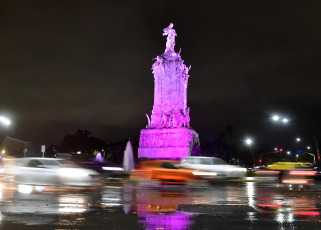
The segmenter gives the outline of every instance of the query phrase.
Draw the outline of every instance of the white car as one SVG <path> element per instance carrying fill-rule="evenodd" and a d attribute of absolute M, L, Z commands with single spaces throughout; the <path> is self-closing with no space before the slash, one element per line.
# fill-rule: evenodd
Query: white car
<path fill-rule="evenodd" d="M 231 165 L 219 158 L 213 157 L 204 157 L 188 156 L 190 157 L 183 158 L 180 163 L 180 167 L 189 169 L 193 169 L 205 171 L 214 173 L 218 174 L 213 178 L 218 179 L 240 178 L 245 177 L 245 174 L 247 170 L 247 169 L 235 165 Z"/>
<path fill-rule="evenodd" d="M 72 162 L 63 159 L 49 158 L 15 158 L 7 161 L 4 166 L 4 173 L 6 177 L 16 184 L 35 185 L 51 185 L 58 186 L 56 185 L 67 186 L 93 186 L 98 184 L 98 175 L 100 174 L 93 170 L 85 169 L 82 168 Z"/>

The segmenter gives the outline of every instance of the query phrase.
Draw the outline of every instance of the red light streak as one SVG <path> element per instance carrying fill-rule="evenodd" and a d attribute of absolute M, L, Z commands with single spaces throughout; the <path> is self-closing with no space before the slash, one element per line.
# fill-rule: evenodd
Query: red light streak
<path fill-rule="evenodd" d="M 306 212 L 294 212 L 295 215 L 299 215 L 310 216 L 318 216 L 319 214 L 319 212 L 312 211 L 308 211 Z"/>
<path fill-rule="evenodd" d="M 279 171 L 271 171 L 267 170 L 265 171 L 261 170 L 259 171 L 255 171 L 255 173 L 262 173 L 273 174 L 277 174 L 281 172 Z"/>
<path fill-rule="evenodd" d="M 290 171 L 289 174 L 292 175 L 296 175 L 300 176 L 298 175 L 305 176 L 313 176 L 318 172 L 314 171 Z"/>
<path fill-rule="evenodd" d="M 268 207 L 277 208 L 282 207 L 282 205 L 272 204 L 260 204 L 256 206 L 263 207 Z"/>

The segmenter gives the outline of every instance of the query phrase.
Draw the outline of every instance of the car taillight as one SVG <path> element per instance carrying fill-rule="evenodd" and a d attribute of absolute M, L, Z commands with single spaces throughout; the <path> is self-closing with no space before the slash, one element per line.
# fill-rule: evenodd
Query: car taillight
<path fill-rule="evenodd" d="M 289 175 L 300 176 L 313 176 L 317 173 L 316 171 L 312 171 L 298 170 L 292 170 L 294 171 L 290 171 L 289 174 Z"/>

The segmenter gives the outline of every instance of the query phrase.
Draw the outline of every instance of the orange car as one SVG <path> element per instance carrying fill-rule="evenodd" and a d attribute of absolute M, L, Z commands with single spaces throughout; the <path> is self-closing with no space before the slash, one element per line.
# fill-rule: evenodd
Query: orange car
<path fill-rule="evenodd" d="M 170 160 L 151 160 L 149 161 L 144 161 L 139 164 L 137 168 L 132 171 L 131 175 L 131 179 L 136 180 L 158 180 L 162 184 L 184 184 L 188 181 L 200 179 L 202 175 L 202 172 L 195 170 L 184 169 L 180 169 L 174 165 L 177 165 L 181 162 Z"/>

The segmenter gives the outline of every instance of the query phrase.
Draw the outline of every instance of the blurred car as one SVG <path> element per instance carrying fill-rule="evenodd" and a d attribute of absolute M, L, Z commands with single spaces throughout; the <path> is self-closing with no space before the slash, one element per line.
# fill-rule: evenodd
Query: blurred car
<path fill-rule="evenodd" d="M 270 165 L 267 166 L 266 169 L 273 170 L 289 171 L 291 170 L 298 169 L 302 169 L 306 168 L 311 167 L 311 165 L 310 163 L 294 162 L 275 162 Z"/>
<path fill-rule="evenodd" d="M 258 173 L 262 174 L 267 173 L 273 173 L 278 176 L 280 180 L 286 178 L 291 178 L 296 177 L 303 178 L 303 177 L 307 178 L 311 178 L 315 176 L 316 172 L 313 168 L 312 164 L 311 163 L 303 162 L 275 162 L 265 168 L 267 169 L 265 170 L 260 170 L 255 172 Z"/>
<path fill-rule="evenodd" d="M 190 156 L 182 159 L 180 163 L 180 167 L 182 168 L 189 169 L 193 169 L 200 170 L 208 172 L 212 172 L 217 174 L 217 176 L 209 179 L 223 179 L 240 178 L 245 177 L 245 176 L 247 169 L 235 165 L 231 165 L 219 158 L 213 157 L 206 157 Z"/>
<path fill-rule="evenodd" d="M 200 179 L 205 175 L 210 176 L 216 176 L 216 173 L 209 173 L 198 170 L 182 169 L 177 167 L 180 163 L 179 161 L 165 160 L 152 160 L 148 161 L 144 161 L 138 164 L 138 166 L 132 171 L 130 179 L 135 180 L 156 180 L 163 184 L 185 184 L 190 181 L 194 181 Z"/>
<path fill-rule="evenodd" d="M 100 161 L 96 160 L 94 156 L 86 155 L 74 155 L 69 159 L 71 160 L 80 166 L 80 167 L 89 169 L 94 170 L 99 173 L 103 176 L 110 177 L 124 177 L 125 175 L 124 169 L 121 166 L 117 165 L 105 160 Z"/>
<path fill-rule="evenodd" d="M 93 170 L 85 169 L 82 168 L 72 162 L 63 159 L 47 158 L 17 158 L 9 161 L 5 164 L 4 171 L 5 175 L 9 180 L 16 184 L 36 185 L 71 186 L 93 186 L 98 184 L 98 173 Z"/>

